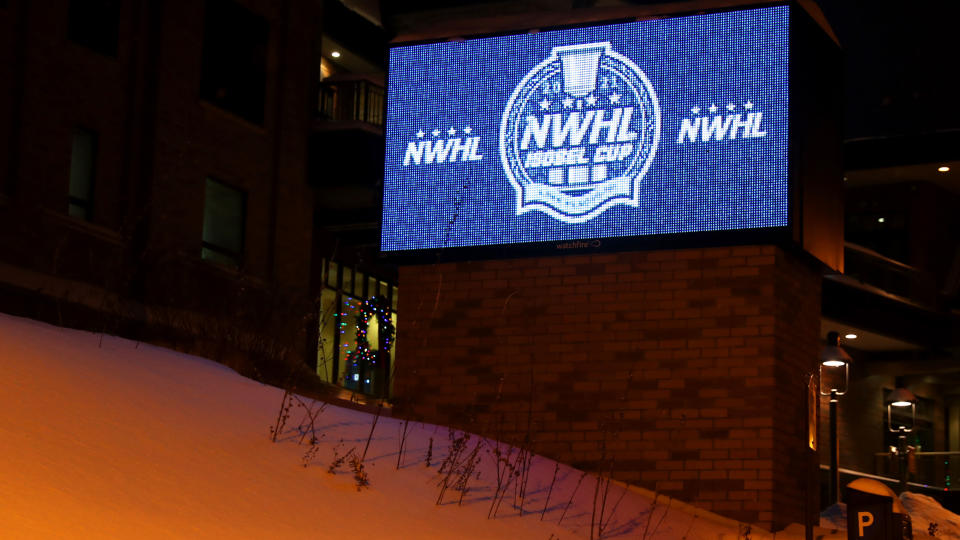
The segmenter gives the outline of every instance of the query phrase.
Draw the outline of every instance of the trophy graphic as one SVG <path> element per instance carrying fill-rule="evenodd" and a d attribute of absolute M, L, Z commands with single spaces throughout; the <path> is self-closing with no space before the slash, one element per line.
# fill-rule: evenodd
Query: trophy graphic
<path fill-rule="evenodd" d="M 560 59 L 562 68 L 563 86 L 565 92 L 575 97 L 581 98 L 586 96 L 595 90 L 598 71 L 601 57 L 610 45 L 606 43 L 591 44 L 556 48 L 555 52 Z"/>

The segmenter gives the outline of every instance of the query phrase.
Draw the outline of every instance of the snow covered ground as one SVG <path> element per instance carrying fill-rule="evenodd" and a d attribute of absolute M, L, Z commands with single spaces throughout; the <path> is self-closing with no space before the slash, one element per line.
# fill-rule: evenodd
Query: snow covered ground
<path fill-rule="evenodd" d="M 347 458 L 331 475 L 329 466 L 344 454 L 362 455 L 375 416 L 329 405 L 316 416 L 316 446 L 298 430 L 306 408 L 295 404 L 277 443 L 271 442 L 270 427 L 275 424 L 284 391 L 249 380 L 214 362 L 118 338 L 60 328 L 0 314 L 0 535 L 7 538 L 218 538 L 538 539 L 543 540 L 590 538 L 602 520 L 604 538 L 691 539 L 737 538 L 743 530 L 739 523 L 661 497 L 654 502 L 651 493 L 611 483 L 603 510 L 591 510 L 604 491 L 595 477 L 539 457 L 532 458 L 522 517 L 509 488 L 493 519 L 488 518 L 497 486 L 493 441 L 481 442 L 461 505 L 456 485 L 448 488 L 440 505 L 436 504 L 444 476 L 438 473 L 454 438 L 463 437 L 443 427 L 410 423 L 401 469 L 396 470 L 402 420 L 380 417 L 363 463 L 370 486 L 359 490 Z M 466 439 L 459 469 L 477 446 L 478 437 Z M 802 538 L 802 527 L 775 538 Z M 769 534 L 753 528 L 751 539 L 771 538 Z M 304 400 L 316 412 L 320 405 Z"/>

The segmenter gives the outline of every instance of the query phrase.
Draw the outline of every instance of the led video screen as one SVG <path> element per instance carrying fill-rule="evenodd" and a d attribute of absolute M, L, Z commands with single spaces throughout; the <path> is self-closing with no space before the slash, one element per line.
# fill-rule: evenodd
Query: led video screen
<path fill-rule="evenodd" d="M 789 7 L 772 7 L 455 41 L 394 47 L 390 50 L 381 251 L 393 252 L 447 248 L 786 227 L 789 223 L 788 159 Z"/>

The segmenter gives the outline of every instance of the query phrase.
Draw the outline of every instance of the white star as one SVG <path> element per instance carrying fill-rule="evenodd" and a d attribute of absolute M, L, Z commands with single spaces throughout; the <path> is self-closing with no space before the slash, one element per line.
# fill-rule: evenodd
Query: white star
<path fill-rule="evenodd" d="M 690 112 L 694 114 L 694 115 L 698 115 L 701 109 L 700 110 L 699 106 L 694 106 L 694 107 L 690 109 Z"/>
<path fill-rule="evenodd" d="M 586 99 L 587 104 L 590 106 L 594 106 L 597 102 L 597 98 L 592 94 L 590 94 Z"/>
<path fill-rule="evenodd" d="M 744 104 L 744 108 L 748 110 L 750 110 L 752 109 L 754 105 L 752 102 L 753 101 L 748 101 L 748 102 Z"/>
<path fill-rule="evenodd" d="M 449 130 L 447 130 L 448 135 L 453 136 L 456 132 L 456 130 L 452 127 L 450 127 Z"/>
<path fill-rule="evenodd" d="M 440 130 L 438 129 L 434 129 L 431 133 L 433 137 L 435 137 L 439 136 L 440 132 Z"/>
<path fill-rule="evenodd" d="M 732 103 L 729 103 L 726 107 L 728 111 L 731 111 L 731 113 L 734 109 L 735 111 L 736 105 Z"/>
<path fill-rule="evenodd" d="M 611 104 L 615 104 L 619 103 L 621 96 L 620 94 L 614 93 L 609 96 L 609 99 Z"/>
<path fill-rule="evenodd" d="M 551 102 L 545 98 L 539 103 L 539 104 L 542 110 L 548 110 L 550 106 Z"/>
<path fill-rule="evenodd" d="M 567 108 L 571 108 L 573 104 L 573 99 L 569 97 L 565 97 L 562 102 L 564 107 Z"/>
<path fill-rule="evenodd" d="M 472 133 L 472 128 L 469 126 L 468 126 L 463 129 L 464 133 L 465 133 L 468 135 Z"/>
<path fill-rule="evenodd" d="M 417 138 L 421 138 L 425 135 L 423 131 L 421 130 L 417 132 L 416 135 Z"/>
<path fill-rule="evenodd" d="M 715 104 L 711 104 L 711 105 L 708 109 L 708 111 L 712 114 L 717 112 L 718 108 Z"/>

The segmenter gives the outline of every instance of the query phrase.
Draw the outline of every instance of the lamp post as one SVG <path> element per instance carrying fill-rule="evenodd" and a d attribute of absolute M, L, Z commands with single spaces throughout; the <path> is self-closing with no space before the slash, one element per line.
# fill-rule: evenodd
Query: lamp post
<path fill-rule="evenodd" d="M 899 472 L 900 483 L 899 487 L 901 493 L 906 490 L 907 486 L 908 453 L 907 450 L 907 438 L 906 434 L 913 431 L 916 420 L 916 396 L 911 392 L 904 388 L 897 388 L 887 397 L 888 427 L 888 431 L 899 434 L 897 448 L 896 452 L 898 456 Z M 895 428 L 892 417 L 892 411 L 893 407 L 902 408 L 911 407 L 911 422 L 909 427 L 900 425 Z"/>
<path fill-rule="evenodd" d="M 827 338 L 827 344 L 822 348 L 820 356 L 820 379 L 821 383 L 820 394 L 829 397 L 830 474 L 828 490 L 828 496 L 830 504 L 838 503 L 839 485 L 839 446 L 837 434 L 837 408 L 838 398 L 846 393 L 849 379 L 849 365 L 852 359 L 839 345 L 839 334 L 835 332 L 829 332 Z M 831 371 L 840 371 L 842 375 L 842 384 L 833 387 L 837 377 L 830 377 L 830 391 L 824 391 L 824 367 Z"/>

